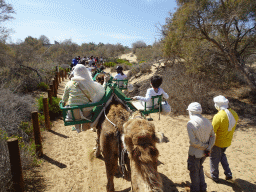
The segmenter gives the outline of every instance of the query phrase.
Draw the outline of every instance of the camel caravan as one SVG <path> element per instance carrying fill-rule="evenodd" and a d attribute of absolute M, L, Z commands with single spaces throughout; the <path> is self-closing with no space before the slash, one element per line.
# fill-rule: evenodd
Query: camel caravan
<path fill-rule="evenodd" d="M 96 128 L 97 136 L 94 156 L 98 158 L 102 156 L 105 162 L 107 178 L 107 184 L 106 188 L 108 192 L 114 192 L 114 176 L 121 174 L 124 179 L 131 181 L 132 191 L 155 192 L 162 192 L 162 181 L 157 169 L 159 151 L 156 147 L 156 143 L 162 141 L 157 136 L 154 124 L 146 119 L 146 115 L 153 112 L 162 112 L 162 94 L 156 97 L 152 97 L 151 106 L 146 102 L 139 107 L 137 102 L 125 95 L 122 90 L 125 86 L 120 87 L 116 79 L 109 75 L 103 75 L 102 70 L 93 76 L 84 66 L 78 64 L 74 69 L 74 75 L 71 79 L 72 84 L 67 84 L 65 88 L 63 98 L 59 105 L 63 113 L 64 125 L 74 125 L 75 129 L 78 133 L 86 128 Z M 72 90 L 76 90 L 77 95 L 73 95 Z M 83 99 L 85 104 L 78 104 Z"/>

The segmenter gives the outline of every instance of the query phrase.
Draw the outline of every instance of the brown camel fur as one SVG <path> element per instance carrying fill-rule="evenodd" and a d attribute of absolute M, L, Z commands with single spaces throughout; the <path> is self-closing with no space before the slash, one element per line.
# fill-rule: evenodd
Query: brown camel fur
<path fill-rule="evenodd" d="M 118 166 L 118 140 L 116 134 L 116 132 L 117 128 L 122 135 L 123 131 L 123 124 L 128 120 L 129 116 L 130 113 L 120 104 L 112 104 L 109 111 L 107 115 L 107 118 L 117 126 L 115 128 L 106 118 L 102 124 L 102 128 L 100 136 L 100 147 L 105 163 L 108 182 L 107 185 L 107 191 L 109 192 L 113 192 L 114 190 L 114 176 L 117 170 Z"/>
<path fill-rule="evenodd" d="M 156 147 L 156 143 L 159 141 L 155 134 L 155 128 L 154 124 L 142 118 L 138 118 L 138 115 L 134 115 L 135 117 L 134 119 L 130 119 L 127 123 L 124 124 L 124 132 L 125 138 L 124 136 L 125 145 L 127 146 L 127 150 L 129 154 L 129 158 L 131 163 L 131 173 L 132 191 L 135 192 L 143 191 L 144 192 L 162 192 L 162 181 L 160 176 L 157 170 L 157 161 L 159 153 Z"/>
<path fill-rule="evenodd" d="M 104 73 L 101 73 L 97 75 L 96 80 L 96 81 L 102 85 L 103 85 L 104 81 L 104 75 L 105 77 Z"/>
<path fill-rule="evenodd" d="M 128 171 L 132 171 L 131 172 L 132 187 L 133 191 L 158 192 L 162 192 L 162 182 L 160 177 L 157 171 L 157 159 L 159 153 L 155 145 L 156 145 L 157 139 L 155 135 L 155 128 L 153 124 L 142 118 L 143 117 L 138 118 L 138 114 L 132 117 L 136 117 L 128 121 L 130 113 L 126 110 L 124 106 L 120 104 L 111 104 L 110 108 L 107 114 L 107 118 L 117 126 L 112 125 L 106 118 L 102 124 L 101 131 L 99 131 L 99 125 L 97 131 L 97 132 L 100 137 L 99 147 L 105 161 L 107 177 L 108 181 L 107 186 L 107 192 L 114 192 L 114 176 L 118 167 L 118 140 L 116 134 L 116 130 L 118 129 L 120 133 L 125 135 L 124 138 L 125 143 L 124 146 L 127 146 L 127 150 L 129 154 L 129 158 L 125 159 L 126 164 Z M 130 166 L 130 160 L 131 162 L 131 169 Z"/>

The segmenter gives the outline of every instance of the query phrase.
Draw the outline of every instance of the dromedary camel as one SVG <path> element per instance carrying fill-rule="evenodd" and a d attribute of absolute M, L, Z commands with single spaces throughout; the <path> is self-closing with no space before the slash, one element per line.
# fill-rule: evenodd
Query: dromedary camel
<path fill-rule="evenodd" d="M 114 175 L 118 169 L 119 147 L 123 139 L 122 149 L 124 146 L 127 150 L 129 158 L 123 156 L 126 166 L 128 173 L 128 179 L 131 175 L 132 191 L 136 192 L 140 191 L 147 192 L 162 192 L 162 182 L 160 176 L 157 171 L 157 160 L 159 152 L 156 147 L 157 139 L 155 135 L 155 128 L 153 124 L 142 118 L 139 112 L 135 112 L 135 117 L 129 120 L 130 114 L 122 104 L 111 104 L 109 109 L 106 114 L 106 118 L 102 124 L 100 132 L 100 126 L 98 126 L 97 132 L 100 137 L 100 142 L 98 142 L 100 150 L 96 150 L 96 156 L 99 156 L 100 152 L 101 152 L 104 158 L 108 182 L 106 187 L 108 192 L 114 192 Z M 120 133 L 122 139 L 119 139 L 118 134 Z M 121 169 L 122 171 L 123 165 Z"/>

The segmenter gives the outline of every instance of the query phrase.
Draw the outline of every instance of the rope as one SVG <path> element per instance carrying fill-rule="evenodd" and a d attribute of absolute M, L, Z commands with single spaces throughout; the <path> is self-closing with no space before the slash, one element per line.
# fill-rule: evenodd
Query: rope
<path fill-rule="evenodd" d="M 116 128 L 117 127 L 113 122 L 109 120 L 105 112 L 105 106 L 104 109 L 104 114 L 106 119 Z"/>
<path fill-rule="evenodd" d="M 126 151 L 126 149 L 123 149 L 121 152 L 120 137 L 120 132 L 118 131 L 118 127 L 111 121 L 107 118 L 107 116 L 105 112 L 105 106 L 104 109 L 104 113 L 105 117 L 116 129 L 116 135 L 118 140 L 118 144 L 119 158 L 119 165 L 121 168 L 122 173 L 122 177 L 124 178 L 125 168 L 124 163 L 125 165 L 124 160 L 124 155 Z"/>

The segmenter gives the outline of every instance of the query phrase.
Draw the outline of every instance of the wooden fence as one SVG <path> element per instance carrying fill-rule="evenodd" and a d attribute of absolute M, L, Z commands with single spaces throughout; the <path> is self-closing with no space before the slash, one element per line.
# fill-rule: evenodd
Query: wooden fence
<path fill-rule="evenodd" d="M 22 192 L 25 191 L 24 186 L 24 182 L 22 170 L 20 154 L 18 142 L 18 139 L 14 138 L 12 138 L 7 140 L 8 147 L 10 159 L 11 170 L 13 185 L 13 190 L 18 192 Z M 53 104 L 52 103 L 52 97 L 57 97 L 57 91 L 58 87 L 62 80 L 63 82 L 65 77 L 66 80 L 67 78 L 67 73 L 66 69 L 65 72 L 61 71 L 60 72 L 58 68 L 56 68 L 56 72 L 55 77 L 51 84 L 50 85 L 50 89 L 46 90 L 48 91 L 48 98 L 43 98 L 44 113 L 45 119 L 45 125 L 47 130 L 51 130 L 50 120 L 49 109 L 49 104 Z M 41 135 L 38 117 L 38 113 L 39 112 L 35 111 L 31 113 L 32 119 L 33 127 L 35 146 L 36 144 L 36 153 L 37 157 L 43 157 L 42 142 Z M 69 73 L 69 68 L 68 71 Z M 48 102 L 49 99 L 49 103 Z"/>

